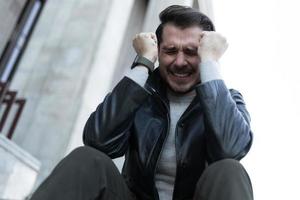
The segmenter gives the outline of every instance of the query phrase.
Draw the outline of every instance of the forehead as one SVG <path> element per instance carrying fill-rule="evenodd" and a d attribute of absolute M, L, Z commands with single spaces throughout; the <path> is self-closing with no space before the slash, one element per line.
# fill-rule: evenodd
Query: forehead
<path fill-rule="evenodd" d="M 168 45 L 169 44 L 175 44 L 179 43 L 182 44 L 194 43 L 198 43 L 200 38 L 200 34 L 202 31 L 202 29 L 201 28 L 197 26 L 193 26 L 185 28 L 181 28 L 171 24 L 168 24 L 164 26 L 162 36 L 162 44 Z"/>

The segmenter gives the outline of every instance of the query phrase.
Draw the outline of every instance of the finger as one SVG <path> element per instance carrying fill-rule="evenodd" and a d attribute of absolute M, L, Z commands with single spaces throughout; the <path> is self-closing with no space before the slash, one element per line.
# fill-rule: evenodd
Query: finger
<path fill-rule="evenodd" d="M 151 38 L 155 40 L 156 41 L 157 40 L 156 35 L 155 33 L 151 33 Z"/>
<path fill-rule="evenodd" d="M 200 40 L 204 37 L 208 35 L 207 31 L 202 31 L 200 34 Z"/>
<path fill-rule="evenodd" d="M 198 38 L 199 45 L 201 41 L 204 36 L 204 33 L 200 33 L 199 36 L 199 40 Z"/>
<path fill-rule="evenodd" d="M 146 38 L 152 38 L 152 36 L 150 32 L 145 32 L 141 34 L 143 35 L 142 36 Z"/>

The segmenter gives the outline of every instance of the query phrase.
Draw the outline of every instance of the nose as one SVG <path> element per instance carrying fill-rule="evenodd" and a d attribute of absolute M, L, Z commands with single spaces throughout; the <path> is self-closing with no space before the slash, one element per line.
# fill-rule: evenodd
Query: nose
<path fill-rule="evenodd" d="M 174 64 L 179 67 L 185 66 L 187 63 L 184 53 L 181 51 L 179 51 L 176 56 L 175 61 L 175 63 Z"/>

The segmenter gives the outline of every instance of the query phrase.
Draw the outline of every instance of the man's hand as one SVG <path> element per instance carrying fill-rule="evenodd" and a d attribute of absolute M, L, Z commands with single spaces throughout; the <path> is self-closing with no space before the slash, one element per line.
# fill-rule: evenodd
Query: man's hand
<path fill-rule="evenodd" d="M 133 40 L 133 46 L 137 54 L 144 57 L 148 59 L 154 63 L 156 62 L 158 56 L 157 39 L 155 34 L 150 32 L 148 33 L 140 33 L 135 36 Z"/>
<path fill-rule="evenodd" d="M 198 49 L 198 53 L 201 59 L 201 62 L 208 61 L 208 60 L 213 61 L 218 61 L 226 50 L 228 46 L 228 44 L 225 37 L 216 32 L 210 31 L 204 31 L 201 33 L 200 40 L 200 44 Z"/>

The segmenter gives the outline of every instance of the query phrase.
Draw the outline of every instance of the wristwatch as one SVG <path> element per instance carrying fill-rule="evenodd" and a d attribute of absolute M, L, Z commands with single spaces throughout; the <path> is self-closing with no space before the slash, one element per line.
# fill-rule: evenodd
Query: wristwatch
<path fill-rule="evenodd" d="M 131 64 L 131 69 L 132 69 L 137 66 L 140 65 L 145 66 L 148 70 L 149 74 L 154 71 L 154 63 L 152 62 L 148 59 L 142 56 L 137 55 L 134 60 L 132 66 Z"/>

